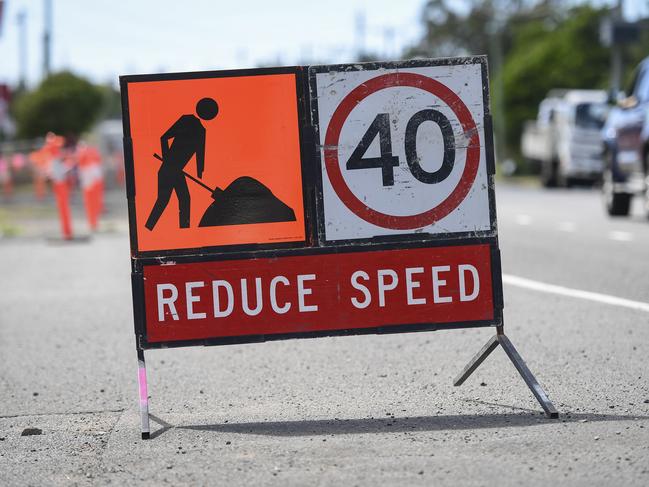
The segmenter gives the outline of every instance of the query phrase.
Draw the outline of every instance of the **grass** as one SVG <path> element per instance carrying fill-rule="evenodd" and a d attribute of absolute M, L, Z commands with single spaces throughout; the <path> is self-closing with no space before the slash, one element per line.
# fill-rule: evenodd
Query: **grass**
<path fill-rule="evenodd" d="M 12 221 L 8 211 L 4 209 L 0 209 L 0 236 L 5 237 L 16 237 L 20 235 L 20 227 Z"/>

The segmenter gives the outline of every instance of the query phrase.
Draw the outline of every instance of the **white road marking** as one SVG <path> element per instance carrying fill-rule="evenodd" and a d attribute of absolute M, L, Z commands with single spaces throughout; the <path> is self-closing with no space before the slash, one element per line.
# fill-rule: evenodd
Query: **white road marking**
<path fill-rule="evenodd" d="M 574 222 L 568 221 L 564 221 L 559 223 L 558 228 L 560 231 L 569 232 L 575 232 L 576 228 L 576 226 Z"/>
<path fill-rule="evenodd" d="M 610 240 L 626 242 L 632 241 L 634 239 L 634 235 L 632 233 L 623 231 L 611 231 L 608 233 L 608 237 Z"/>
<path fill-rule="evenodd" d="M 524 214 L 517 214 L 515 218 L 516 223 L 520 225 L 526 226 L 531 224 L 532 223 L 532 219 L 530 215 Z"/>
<path fill-rule="evenodd" d="M 610 305 L 623 307 L 640 311 L 649 312 L 649 303 L 631 300 L 610 295 L 587 291 L 556 285 L 541 282 L 512 275 L 503 274 L 503 283 L 514 286 L 546 293 L 554 294 L 597 302 Z"/>

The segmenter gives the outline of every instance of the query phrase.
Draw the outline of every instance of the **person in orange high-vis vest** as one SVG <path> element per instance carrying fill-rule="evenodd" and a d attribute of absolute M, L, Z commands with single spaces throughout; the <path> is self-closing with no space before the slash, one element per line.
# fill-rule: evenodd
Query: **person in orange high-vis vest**
<path fill-rule="evenodd" d="M 63 146 L 63 138 L 49 132 L 46 138 L 45 147 L 44 147 L 48 162 L 48 174 L 51 180 L 59 213 L 61 227 L 63 239 L 70 240 L 73 238 L 70 206 L 69 202 L 70 194 L 70 189 L 67 180 L 67 176 L 69 170 L 64 161 L 62 148 Z"/>

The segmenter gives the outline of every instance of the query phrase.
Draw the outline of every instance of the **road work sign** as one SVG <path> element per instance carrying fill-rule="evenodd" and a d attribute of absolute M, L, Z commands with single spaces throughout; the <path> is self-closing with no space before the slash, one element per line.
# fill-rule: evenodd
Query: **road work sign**
<path fill-rule="evenodd" d="M 502 295 L 493 188 L 493 156 L 485 58 L 472 58 L 122 77 L 136 331 L 140 349 L 201 344 L 219 344 L 343 334 L 404 332 L 501 324 Z"/>
<path fill-rule="evenodd" d="M 305 234 L 296 71 L 292 70 L 277 70 L 264 74 L 187 76 L 170 79 L 163 77 L 136 77 L 127 83 L 126 98 L 128 113 L 125 119 L 129 140 L 132 199 L 132 226 L 135 252 L 139 255 L 219 246 L 304 241 Z"/>
<path fill-rule="evenodd" d="M 502 316 L 502 284 L 495 211 L 493 146 L 489 108 L 486 57 L 450 59 L 135 76 L 121 77 L 132 265 L 132 279 L 142 430 L 142 438 L 150 438 L 145 350 L 196 345 L 219 345 L 322 336 L 391 333 L 494 326 L 496 332 L 454 380 L 456 386 L 462 385 L 496 347 L 501 346 L 549 417 L 559 414 L 504 332 Z"/>

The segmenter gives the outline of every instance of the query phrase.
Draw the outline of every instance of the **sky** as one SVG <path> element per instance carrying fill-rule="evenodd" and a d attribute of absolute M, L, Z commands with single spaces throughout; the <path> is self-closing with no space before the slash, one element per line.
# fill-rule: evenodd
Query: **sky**
<path fill-rule="evenodd" d="M 117 77 L 122 74 L 211 70 L 280 65 L 353 62 L 362 46 L 384 60 L 396 58 L 407 47 L 415 43 L 422 34 L 421 13 L 425 0 L 132 0 L 51 0 L 53 6 L 52 71 L 69 69 L 96 82 L 117 84 Z M 16 84 L 20 74 L 18 14 L 24 11 L 27 21 L 27 84 L 33 86 L 41 79 L 43 72 L 43 56 L 44 0 L 5 0 L 5 10 L 0 32 L 0 83 Z M 624 0 L 624 9 L 627 20 L 649 14 L 648 0 Z M 451 0 L 461 11 L 467 0 Z M 610 4 L 618 0 L 594 0 L 597 5 Z M 360 35 L 359 18 L 364 20 L 364 35 Z"/>
<path fill-rule="evenodd" d="M 366 49 L 386 59 L 395 58 L 405 47 L 414 43 L 421 35 L 420 15 L 424 0 L 277 0 L 273 1 L 251 0 L 133 0 L 129 1 L 89 0 L 52 0 L 53 10 L 52 53 L 52 71 L 70 69 L 97 82 L 116 82 L 120 74 L 208 70 L 253 67 L 260 65 L 280 65 L 346 62 L 354 61 L 359 48 L 364 43 Z M 37 83 L 43 74 L 43 52 L 44 0 L 5 0 L 4 18 L 0 33 L 0 82 L 15 84 L 19 78 L 19 35 L 16 17 L 24 10 L 27 20 L 27 79 L 29 86 Z M 365 36 L 359 34 L 359 18 L 364 18 Z"/>

